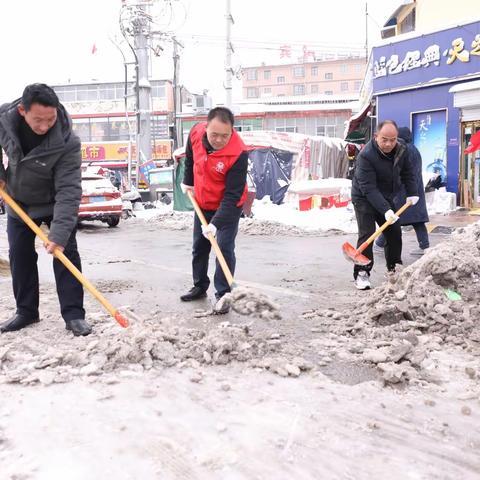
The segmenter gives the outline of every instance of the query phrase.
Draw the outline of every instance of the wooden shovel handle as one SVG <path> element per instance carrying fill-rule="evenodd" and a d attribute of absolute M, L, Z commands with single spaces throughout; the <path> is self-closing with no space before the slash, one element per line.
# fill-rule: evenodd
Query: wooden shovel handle
<path fill-rule="evenodd" d="M 211 243 L 226 279 L 230 287 L 234 284 L 234 279 L 227 264 L 219 246 L 213 234 L 209 231 L 208 236 Z M 202 225 L 206 227 L 209 225 L 203 213 L 195 199 L 193 194 L 191 190 L 187 190 L 187 194 L 194 208 L 196 213 L 200 220 Z"/>
<path fill-rule="evenodd" d="M 365 241 L 357 248 L 357 254 L 363 252 L 368 246 L 371 243 L 379 236 L 383 233 L 382 232 L 392 224 L 392 220 L 388 220 L 381 226 Z M 403 205 L 395 214 L 399 217 L 407 208 L 411 206 L 411 202 L 409 201 Z"/>
<path fill-rule="evenodd" d="M 63 252 L 56 248 L 53 252 L 53 254 L 75 277 L 105 308 L 123 328 L 128 326 L 128 322 L 85 277 L 83 275 L 71 261 L 67 258 Z M 0 187 L 0 194 L 6 202 L 15 212 L 31 229 L 44 243 L 48 244 L 50 242 L 47 236 L 32 220 L 25 212 L 5 190 Z"/>

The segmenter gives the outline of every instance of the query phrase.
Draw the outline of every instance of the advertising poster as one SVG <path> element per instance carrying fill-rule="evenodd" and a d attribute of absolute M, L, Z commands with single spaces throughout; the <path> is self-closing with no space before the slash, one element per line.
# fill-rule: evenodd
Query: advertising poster
<path fill-rule="evenodd" d="M 446 161 L 446 139 L 447 133 L 446 114 L 446 110 L 439 110 L 437 111 L 432 111 L 412 113 L 412 124 L 413 142 L 419 151 L 422 157 L 422 170 L 428 177 L 432 177 L 436 174 L 441 176 L 442 183 L 446 181 L 446 174 L 447 170 Z"/>

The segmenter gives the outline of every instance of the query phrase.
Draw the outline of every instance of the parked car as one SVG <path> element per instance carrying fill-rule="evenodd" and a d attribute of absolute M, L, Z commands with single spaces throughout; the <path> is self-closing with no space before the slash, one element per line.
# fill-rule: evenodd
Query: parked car
<path fill-rule="evenodd" d="M 82 197 L 79 212 L 79 221 L 89 221 L 98 220 L 107 223 L 109 227 L 114 227 L 118 225 L 122 214 L 122 206 L 121 193 L 112 183 L 109 179 L 99 174 L 87 171 L 82 172 Z"/>

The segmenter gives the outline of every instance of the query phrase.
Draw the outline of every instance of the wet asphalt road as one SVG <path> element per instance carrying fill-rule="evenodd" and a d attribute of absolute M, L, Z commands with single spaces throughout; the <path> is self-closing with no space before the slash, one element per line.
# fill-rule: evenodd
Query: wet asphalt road
<path fill-rule="evenodd" d="M 147 313 L 153 310 L 160 310 L 165 314 L 187 312 L 208 308 L 210 300 L 184 303 L 179 300 L 179 296 L 191 287 L 191 231 L 178 231 L 166 230 L 157 225 L 136 221 L 122 221 L 118 228 L 110 228 L 99 222 L 85 223 L 79 231 L 77 236 L 85 276 L 105 292 L 108 299 L 116 305 L 133 305 L 138 312 Z M 355 245 L 356 235 L 312 236 L 301 237 L 285 236 L 255 236 L 239 234 L 237 238 L 237 264 L 236 279 L 239 284 L 258 288 L 280 304 L 287 316 L 296 316 L 311 308 L 340 307 L 353 301 L 363 294 L 354 288 L 351 264 L 343 257 L 341 246 L 346 240 Z M 415 234 L 407 231 L 404 235 L 404 263 L 409 264 L 418 259 L 407 252 L 416 247 Z M 40 278 L 53 283 L 53 276 L 49 258 L 41 251 L 39 258 Z M 381 283 L 385 272 L 384 255 L 377 255 L 372 278 L 373 285 Z M 445 238 L 445 234 L 433 234 L 430 243 L 435 244 Z M 211 299 L 214 293 L 212 284 L 208 293 Z M 214 268 L 212 251 L 210 272 Z"/>

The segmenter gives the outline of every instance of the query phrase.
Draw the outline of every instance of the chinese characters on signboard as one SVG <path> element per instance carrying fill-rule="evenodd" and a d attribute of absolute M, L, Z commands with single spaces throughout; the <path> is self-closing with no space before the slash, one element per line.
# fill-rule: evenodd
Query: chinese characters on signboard
<path fill-rule="evenodd" d="M 422 171 L 430 177 L 437 175 L 441 176 L 442 182 L 446 182 L 446 137 L 447 133 L 446 122 L 446 110 L 440 110 L 426 112 L 412 113 L 412 120 L 413 142 L 422 155 Z"/>
<path fill-rule="evenodd" d="M 374 78 L 385 77 L 389 75 L 394 75 L 411 70 L 432 65 L 439 66 L 443 57 L 446 58 L 445 64 L 450 65 L 457 61 L 465 63 L 470 61 L 472 55 L 480 56 L 480 34 L 476 34 L 470 44 L 470 48 L 466 48 L 465 41 L 460 37 L 453 40 L 450 47 L 442 51 L 440 45 L 436 44 L 429 45 L 423 52 L 420 50 L 407 51 L 403 58 L 396 54 L 392 54 L 389 58 L 382 56 L 374 62 Z"/>
<path fill-rule="evenodd" d="M 128 142 L 114 142 L 94 143 L 82 142 L 81 153 L 82 161 L 100 161 L 104 160 L 111 161 L 119 161 L 128 159 Z M 157 140 L 152 146 L 152 160 L 169 160 L 172 156 L 172 144 L 171 140 Z M 136 157 L 136 149 L 135 145 L 131 145 L 131 155 L 134 160 Z"/>

